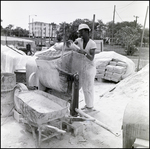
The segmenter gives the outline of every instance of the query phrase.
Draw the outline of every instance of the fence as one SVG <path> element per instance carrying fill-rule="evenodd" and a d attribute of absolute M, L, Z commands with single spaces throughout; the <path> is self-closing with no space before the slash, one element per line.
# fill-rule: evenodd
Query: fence
<path fill-rule="evenodd" d="M 95 53 L 99 53 L 103 51 L 103 40 L 94 40 L 97 46 L 97 48 L 95 52 Z"/>

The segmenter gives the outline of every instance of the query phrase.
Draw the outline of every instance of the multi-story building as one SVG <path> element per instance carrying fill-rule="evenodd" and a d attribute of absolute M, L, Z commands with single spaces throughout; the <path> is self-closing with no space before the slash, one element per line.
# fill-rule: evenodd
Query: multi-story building
<path fill-rule="evenodd" d="M 54 25 L 49 23 L 39 22 L 31 22 L 33 23 L 29 23 L 29 36 L 39 38 L 50 38 L 52 39 L 56 37 L 56 32 L 59 27 L 59 25 Z"/>

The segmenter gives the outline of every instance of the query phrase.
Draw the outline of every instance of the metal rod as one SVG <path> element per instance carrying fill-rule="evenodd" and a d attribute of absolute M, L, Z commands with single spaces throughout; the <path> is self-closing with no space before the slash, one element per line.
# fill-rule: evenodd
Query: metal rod
<path fill-rule="evenodd" d="M 94 39 L 94 28 L 95 18 L 95 14 L 94 13 L 93 18 L 92 31 L 92 39 Z"/>
<path fill-rule="evenodd" d="M 108 126 L 98 120 L 94 118 L 95 120 L 91 122 L 93 122 L 102 127 L 113 134 L 117 137 L 120 135 L 118 133 L 114 133 Z M 93 117 L 83 112 L 82 110 L 75 108 L 75 111 L 82 115 L 83 116 L 87 118 L 93 119 Z"/>
<path fill-rule="evenodd" d="M 141 43 L 139 50 L 139 56 L 137 68 L 137 71 L 139 71 L 140 58 L 142 45 L 143 41 L 144 34 L 146 21 L 147 17 L 147 13 L 148 13 L 149 6 L 147 6 L 146 16 L 145 17 L 144 26 L 142 34 Z"/>
<path fill-rule="evenodd" d="M 72 85 L 73 86 L 72 93 L 72 99 L 70 107 L 70 114 L 73 116 L 77 116 L 78 113 L 77 112 L 75 109 L 78 108 L 79 104 L 79 76 L 77 72 L 74 76 L 74 81 Z"/>
<path fill-rule="evenodd" d="M 63 42 L 62 53 L 61 58 L 63 61 L 63 55 L 65 48 L 66 41 L 65 30 L 66 23 L 64 22 L 63 37 L 63 40 L 64 44 Z"/>
<path fill-rule="evenodd" d="M 30 14 L 29 16 L 29 39 L 30 37 Z"/>
<path fill-rule="evenodd" d="M 113 17 L 112 30 L 112 46 L 113 44 L 113 39 L 114 27 L 115 15 L 115 9 L 116 5 L 114 5 L 114 10 Z"/>

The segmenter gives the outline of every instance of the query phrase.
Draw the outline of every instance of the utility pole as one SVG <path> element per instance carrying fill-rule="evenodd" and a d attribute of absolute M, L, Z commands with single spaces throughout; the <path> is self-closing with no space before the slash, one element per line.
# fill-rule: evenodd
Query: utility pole
<path fill-rule="evenodd" d="M 7 37 L 8 29 L 6 29 L 6 46 L 7 44 Z"/>
<path fill-rule="evenodd" d="M 46 38 L 46 26 L 45 28 L 45 40 Z"/>
<path fill-rule="evenodd" d="M 29 16 L 29 39 L 30 37 L 30 14 Z"/>
<path fill-rule="evenodd" d="M 64 54 L 65 46 L 66 45 L 66 30 L 65 31 L 66 23 L 64 22 L 64 27 L 63 27 L 63 47 L 62 47 L 62 55 L 61 55 L 61 58 L 63 62 L 63 54 Z M 62 63 L 62 66 L 63 66 L 63 63 Z M 62 67 L 63 68 L 63 67 Z"/>
<path fill-rule="evenodd" d="M 133 16 L 136 18 L 135 23 L 135 27 L 137 27 L 137 18 L 140 18 L 137 16 Z"/>
<path fill-rule="evenodd" d="M 29 39 L 30 37 L 30 16 L 34 16 L 32 15 L 29 15 Z M 32 20 L 32 32 L 33 30 L 33 18 Z M 33 15 L 35 16 L 36 16 L 38 15 Z"/>
<path fill-rule="evenodd" d="M 92 39 L 94 39 L 94 28 L 95 18 L 95 14 L 94 13 L 93 18 L 92 31 Z"/>
<path fill-rule="evenodd" d="M 33 37 L 33 17 L 32 19 L 32 39 Z"/>
<path fill-rule="evenodd" d="M 50 23 L 49 25 L 49 46 L 50 44 Z"/>
<path fill-rule="evenodd" d="M 146 16 L 145 17 L 144 26 L 142 34 L 141 43 L 139 50 L 139 57 L 138 62 L 137 71 L 139 71 L 140 57 L 140 52 L 141 54 L 140 50 L 142 47 L 143 39 L 144 35 L 145 27 L 147 16 L 148 11 L 149 7 L 148 5 L 147 7 Z"/>
<path fill-rule="evenodd" d="M 42 45 L 42 22 L 41 24 L 41 47 Z"/>
<path fill-rule="evenodd" d="M 112 46 L 113 44 L 113 39 L 114 27 L 115 15 L 115 11 L 116 5 L 114 5 L 114 10 L 113 17 L 112 30 Z"/>
<path fill-rule="evenodd" d="M 52 32 L 51 37 L 51 41 L 53 41 L 53 23 L 52 25 Z"/>

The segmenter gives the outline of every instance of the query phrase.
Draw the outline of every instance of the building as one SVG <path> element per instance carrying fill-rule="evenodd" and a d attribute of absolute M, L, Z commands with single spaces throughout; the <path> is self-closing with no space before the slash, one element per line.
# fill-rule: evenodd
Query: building
<path fill-rule="evenodd" d="M 49 38 L 54 39 L 56 36 L 56 31 L 58 30 L 59 26 L 60 25 L 51 24 L 53 23 L 49 24 L 51 23 L 37 22 L 31 22 L 33 23 L 29 23 L 29 36 L 37 38 Z"/>

